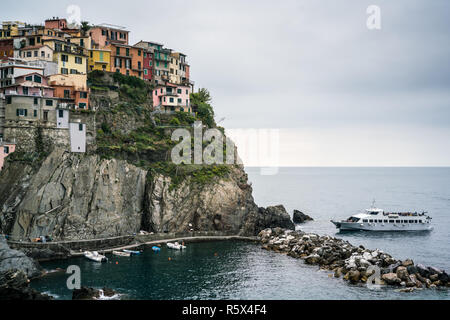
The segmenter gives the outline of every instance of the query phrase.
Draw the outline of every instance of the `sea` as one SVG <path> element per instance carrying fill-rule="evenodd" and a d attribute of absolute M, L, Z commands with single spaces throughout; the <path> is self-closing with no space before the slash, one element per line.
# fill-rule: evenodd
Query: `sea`
<path fill-rule="evenodd" d="M 280 168 L 275 171 L 252 167 L 246 169 L 252 186 L 255 202 L 260 206 L 266 206 L 282 204 L 290 214 L 296 209 L 310 215 L 315 220 L 295 227 L 303 231 L 331 235 L 371 249 L 380 249 L 399 259 L 411 258 L 415 262 L 450 271 L 450 168 L 297 168 Z M 81 285 L 97 288 L 108 287 L 118 291 L 120 299 L 156 300 L 215 299 L 288 300 L 318 299 L 339 300 L 429 299 L 450 300 L 450 293 L 448 289 L 419 290 L 411 293 L 403 293 L 391 287 L 369 288 L 364 285 L 351 285 L 342 279 L 334 278 L 331 272 L 321 270 L 317 267 L 304 264 L 302 260 L 263 250 L 256 244 L 238 241 L 190 243 L 186 251 L 172 251 L 163 246 L 159 254 L 147 249 L 140 255 L 127 258 L 110 256 L 109 262 L 100 264 L 81 258 L 43 262 L 42 267 L 49 271 L 74 265 L 79 266 L 81 271 Z M 340 233 L 329 220 L 346 218 L 371 206 L 374 200 L 377 207 L 390 211 L 399 212 L 405 211 L 420 212 L 426 211 L 432 218 L 433 231 L 428 232 L 377 233 L 363 232 Z M 56 272 L 32 282 L 31 286 L 58 299 L 71 300 L 72 291 L 67 288 L 68 275 L 63 272 Z"/>

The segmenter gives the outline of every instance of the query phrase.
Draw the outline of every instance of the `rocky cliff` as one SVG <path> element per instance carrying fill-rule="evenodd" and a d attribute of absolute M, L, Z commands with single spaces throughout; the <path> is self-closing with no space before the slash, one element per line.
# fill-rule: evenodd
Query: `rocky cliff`
<path fill-rule="evenodd" d="M 45 150 L 31 150 L 39 156 L 34 158 L 25 153 L 13 154 L 0 175 L 0 233 L 8 234 L 15 239 L 28 239 L 48 235 L 56 239 L 88 239 L 131 234 L 144 230 L 151 232 L 226 231 L 244 235 L 255 235 L 264 228 L 278 226 L 286 228 L 294 228 L 284 207 L 258 208 L 252 197 L 252 190 L 242 166 L 237 165 L 201 166 L 176 166 L 168 161 L 171 146 L 170 131 L 163 125 L 169 123 L 188 127 L 197 119 L 182 112 L 170 117 L 150 117 L 152 108 L 147 105 L 149 99 L 137 98 L 147 89 L 139 83 L 135 86 L 127 79 L 119 79 L 127 84 L 115 83 L 117 90 L 109 91 L 110 84 L 92 95 L 91 103 L 96 112 L 91 113 L 93 128 L 88 129 L 96 138 L 86 154 L 74 154 L 48 141 L 41 145 L 47 146 Z M 95 83 L 97 87 L 103 83 L 97 79 Z"/>

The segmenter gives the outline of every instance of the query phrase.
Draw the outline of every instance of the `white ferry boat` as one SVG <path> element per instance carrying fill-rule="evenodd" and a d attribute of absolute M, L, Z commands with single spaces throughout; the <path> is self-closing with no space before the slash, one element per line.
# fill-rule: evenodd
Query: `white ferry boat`
<path fill-rule="evenodd" d="M 354 215 L 345 220 L 339 221 L 330 221 L 341 231 L 359 230 L 370 231 L 431 231 L 433 228 L 430 223 L 432 218 L 426 215 L 426 212 L 421 213 L 413 212 L 386 212 L 383 210 L 373 206 L 369 209 L 366 209 L 365 212 Z"/>

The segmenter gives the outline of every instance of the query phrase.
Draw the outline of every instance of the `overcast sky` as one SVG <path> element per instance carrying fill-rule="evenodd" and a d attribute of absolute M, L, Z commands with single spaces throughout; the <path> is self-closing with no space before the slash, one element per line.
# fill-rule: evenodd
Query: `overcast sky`
<path fill-rule="evenodd" d="M 142 39 L 160 42 L 173 49 L 187 53 L 196 87 L 206 87 L 212 92 L 217 121 L 228 129 L 251 128 L 268 128 L 279 129 L 279 166 L 450 166 L 450 2 L 445 0 L 421 1 L 414 0 L 280 1 L 243 0 L 237 1 L 192 0 L 152 1 L 42 1 L 10 2 L 0 13 L 2 20 L 16 20 L 38 23 L 52 16 L 67 16 L 66 9 L 71 3 L 81 8 L 82 19 L 94 23 L 110 23 L 126 26 L 131 32 L 132 44 Z M 370 5 L 378 5 L 381 9 L 381 30 L 368 30 L 366 9 Z M 268 160 L 262 163 L 243 156 L 246 165 L 260 165 L 275 164 Z"/>

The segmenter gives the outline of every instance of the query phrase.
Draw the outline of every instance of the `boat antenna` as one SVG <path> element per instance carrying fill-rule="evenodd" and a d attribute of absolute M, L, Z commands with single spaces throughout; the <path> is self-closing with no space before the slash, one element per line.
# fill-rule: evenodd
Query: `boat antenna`
<path fill-rule="evenodd" d="M 375 208 L 375 201 L 376 203 L 375 199 L 373 199 L 372 206 L 372 208 Z"/>

